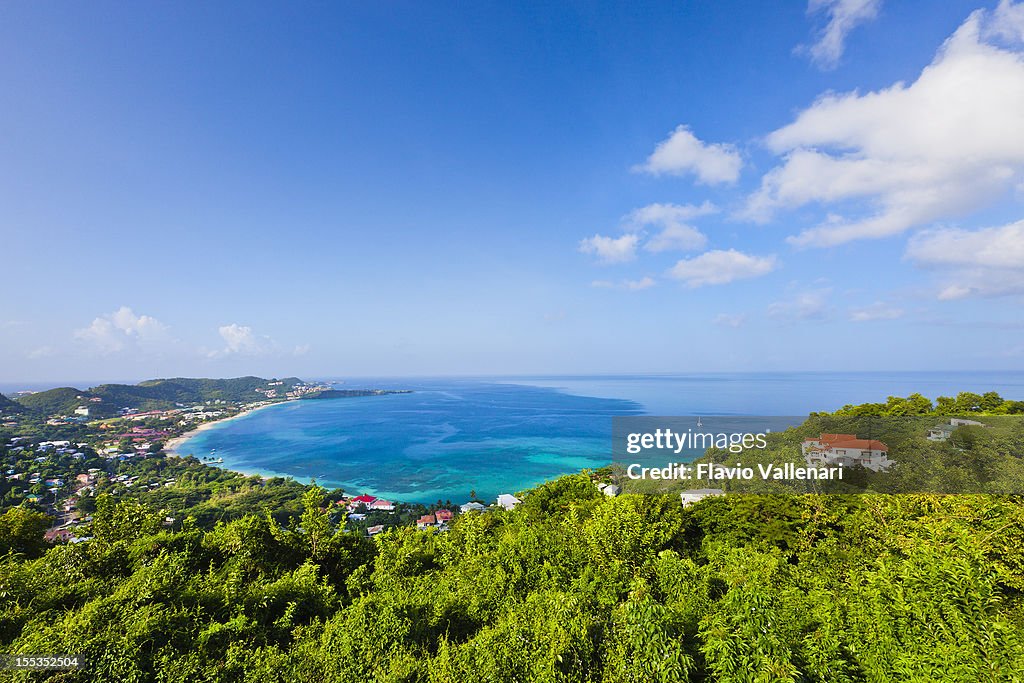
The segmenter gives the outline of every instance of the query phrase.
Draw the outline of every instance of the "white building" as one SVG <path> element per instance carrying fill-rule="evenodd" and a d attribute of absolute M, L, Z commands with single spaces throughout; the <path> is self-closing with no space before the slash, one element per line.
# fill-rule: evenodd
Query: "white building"
<path fill-rule="evenodd" d="M 74 410 L 74 414 L 80 416 L 88 417 L 90 410 L 88 406 L 79 406 Z"/>
<path fill-rule="evenodd" d="M 705 488 L 703 489 L 693 489 L 682 492 L 681 497 L 682 505 L 686 507 L 702 500 L 705 498 L 726 495 L 723 489 L 713 489 Z"/>
<path fill-rule="evenodd" d="M 497 504 L 509 511 L 522 502 L 521 500 L 510 494 L 500 494 L 497 498 Z"/>
<path fill-rule="evenodd" d="M 818 437 L 805 439 L 800 447 L 808 465 L 817 467 L 826 466 L 850 466 L 859 465 L 876 472 L 888 469 L 892 463 L 888 458 L 888 446 L 881 441 L 869 439 L 861 439 L 852 434 L 823 434 Z"/>
<path fill-rule="evenodd" d="M 932 441 L 945 441 L 949 439 L 954 429 L 963 426 L 977 426 L 984 427 L 983 423 L 973 420 L 958 418 L 951 418 L 947 424 L 940 425 L 933 428 L 928 431 L 927 438 Z"/>
<path fill-rule="evenodd" d="M 484 504 L 473 501 L 464 504 L 460 506 L 461 512 L 465 513 L 471 511 L 482 511 L 486 509 L 486 507 Z"/>

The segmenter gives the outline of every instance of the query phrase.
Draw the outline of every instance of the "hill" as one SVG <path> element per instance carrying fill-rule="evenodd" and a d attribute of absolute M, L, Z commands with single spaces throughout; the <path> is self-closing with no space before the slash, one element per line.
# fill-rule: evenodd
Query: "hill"
<path fill-rule="evenodd" d="M 30 412 L 42 415 L 70 414 L 79 406 L 93 397 L 89 392 L 70 387 L 61 387 L 48 390 L 20 396 L 16 399 L 18 403 Z"/>
<path fill-rule="evenodd" d="M 0 393 L 0 414 L 7 414 L 20 412 L 24 409 L 20 404 L 10 399 L 4 395 Z"/>
<path fill-rule="evenodd" d="M 485 681 L 743 683 L 753 681 L 1016 681 L 1024 666 L 1022 587 L 1024 509 L 1019 499 L 982 496 L 733 496 L 710 499 L 684 509 L 676 497 L 600 494 L 586 475 L 572 475 L 527 492 L 517 509 L 458 515 L 446 533 L 404 527 L 371 538 L 336 528 L 322 490 L 311 489 L 303 496 L 301 517 L 283 525 L 267 514 L 254 514 L 202 532 L 191 523 L 176 531 L 164 528 L 165 512 L 100 495 L 89 542 L 46 549 L 41 540 L 46 518 L 19 507 L 0 518 L 0 552 L 15 549 L 0 568 L 7 596 L 0 604 L 0 645 L 8 652 L 66 652 L 80 655 L 85 668 L 61 673 L 60 681 L 88 682 L 206 680 L 329 683 L 347 681 Z"/>
<path fill-rule="evenodd" d="M 91 417 L 115 416 L 122 407 L 143 410 L 164 409 L 212 401 L 223 401 L 233 403 L 253 402 L 267 397 L 256 389 L 277 389 L 279 396 L 304 382 L 294 377 L 279 380 L 270 380 L 249 376 L 230 379 L 201 379 L 183 378 L 147 380 L 136 385 L 104 384 L 85 391 L 70 387 L 56 388 L 19 397 L 18 403 L 34 413 L 42 415 L 71 414 L 79 406 L 88 405 Z M 270 382 L 282 382 L 279 386 L 269 387 Z"/>

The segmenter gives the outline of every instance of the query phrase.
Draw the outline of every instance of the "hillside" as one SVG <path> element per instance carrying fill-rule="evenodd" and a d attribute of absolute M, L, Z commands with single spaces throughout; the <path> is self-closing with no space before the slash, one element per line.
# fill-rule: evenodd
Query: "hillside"
<path fill-rule="evenodd" d="M 164 514 L 129 500 L 98 499 L 91 542 L 45 550 L 37 540 L 44 527 L 21 507 L 7 513 L 10 531 L 0 546 L 20 551 L 0 565 L 7 598 L 0 606 L 0 646 L 10 652 L 78 652 L 87 668 L 60 676 L 62 681 L 212 681 L 323 682 L 540 681 L 575 683 L 808 681 L 1012 681 L 1024 667 L 1022 588 L 1024 509 L 1018 499 L 981 496 L 739 496 L 711 499 L 684 510 L 675 497 L 628 495 L 603 497 L 586 476 L 575 474 L 526 492 L 518 508 L 460 515 L 446 534 L 400 527 L 374 538 L 341 531 L 326 513 L 323 491 L 309 490 L 300 519 L 284 525 L 265 515 L 252 515 L 204 532 L 189 524 L 181 531 L 163 530 Z"/>
<path fill-rule="evenodd" d="M 85 391 L 71 387 L 56 388 L 23 396 L 17 399 L 20 405 L 39 415 L 71 414 L 78 406 L 88 405 L 91 417 L 104 417 L 114 415 L 122 408 L 132 408 L 142 410 L 164 409 L 218 400 L 233 403 L 252 402 L 266 398 L 256 389 L 266 389 L 271 381 L 282 381 L 281 385 L 275 387 L 281 395 L 303 381 L 294 377 L 281 380 L 270 380 L 250 376 L 231 379 L 199 379 L 183 378 L 147 380 L 136 385 L 104 384 Z"/>
<path fill-rule="evenodd" d="M 221 400 L 229 402 L 244 402 L 258 400 L 264 397 L 255 390 L 267 388 L 268 382 L 282 382 L 281 386 L 276 387 L 281 394 L 304 382 L 297 377 L 269 380 L 252 376 L 230 379 L 199 379 L 185 378 L 157 379 L 141 382 L 137 387 L 147 390 L 147 395 L 162 396 L 165 400 L 186 401 L 212 401 Z M 123 385 L 104 385 L 108 387 L 119 387 Z"/>
<path fill-rule="evenodd" d="M 89 392 L 70 387 L 61 387 L 48 390 L 20 396 L 16 399 L 19 404 L 29 411 L 41 415 L 70 414 L 79 406 L 93 397 Z"/>
<path fill-rule="evenodd" d="M 23 411 L 23 406 L 0 393 L 0 414 L 4 414 L 17 413 Z"/>

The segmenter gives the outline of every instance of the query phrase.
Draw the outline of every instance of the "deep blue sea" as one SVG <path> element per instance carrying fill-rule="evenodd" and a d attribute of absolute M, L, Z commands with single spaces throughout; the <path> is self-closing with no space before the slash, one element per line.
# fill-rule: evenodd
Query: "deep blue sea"
<path fill-rule="evenodd" d="M 247 473 L 291 475 L 297 479 L 398 500 L 429 503 L 441 499 L 464 503 L 472 492 L 483 499 L 528 488 L 562 474 L 609 464 L 613 415 L 804 415 L 815 410 L 833 410 L 849 403 L 884 401 L 887 396 L 919 392 L 931 398 L 963 391 L 997 391 L 1007 398 L 1024 399 L 1024 372 L 914 373 L 775 373 L 461 379 L 367 379 L 347 382 L 338 388 L 410 388 L 414 393 L 279 404 L 210 427 L 179 446 L 177 453 L 223 457 L 225 467 Z"/>

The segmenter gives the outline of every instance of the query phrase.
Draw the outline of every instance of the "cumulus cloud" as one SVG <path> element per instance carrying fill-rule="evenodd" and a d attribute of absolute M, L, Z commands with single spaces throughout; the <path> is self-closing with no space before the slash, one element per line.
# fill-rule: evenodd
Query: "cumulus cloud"
<path fill-rule="evenodd" d="M 827 23 L 819 33 L 817 41 L 808 47 L 802 48 L 816 65 L 823 69 L 832 69 L 836 67 L 844 52 L 846 39 L 849 33 L 856 27 L 877 17 L 882 0 L 810 0 L 808 4 L 808 14 L 824 14 L 827 18 Z"/>
<path fill-rule="evenodd" d="M 816 320 L 827 317 L 828 309 L 828 297 L 831 293 L 830 289 L 817 290 L 802 292 L 789 299 L 775 302 L 770 304 L 767 310 L 769 316 L 776 319 L 789 321 Z"/>
<path fill-rule="evenodd" d="M 233 323 L 218 327 L 218 332 L 225 345 L 223 349 L 212 354 L 216 356 L 241 355 L 258 355 L 267 351 L 270 345 L 270 340 L 265 337 L 258 337 L 249 326 L 244 326 Z"/>
<path fill-rule="evenodd" d="M 740 327 L 746 322 L 746 316 L 742 314 L 735 314 L 719 313 L 712 321 L 712 323 L 718 326 L 736 328 Z"/>
<path fill-rule="evenodd" d="M 654 203 L 634 210 L 626 217 L 626 221 L 636 229 L 651 227 L 661 230 L 645 243 L 644 249 L 651 252 L 661 252 L 674 250 L 687 251 L 702 248 L 707 242 L 706 236 L 686 222 L 695 218 L 717 212 L 717 208 L 710 202 L 705 201 L 702 205 L 685 205 Z"/>
<path fill-rule="evenodd" d="M 605 280 L 596 280 L 591 283 L 591 287 L 609 289 L 619 289 L 631 291 L 638 291 L 650 288 L 656 284 L 655 280 L 648 275 L 638 280 L 623 280 L 616 282 Z"/>
<path fill-rule="evenodd" d="M 1024 293 L 1024 220 L 1003 226 L 972 230 L 950 228 L 921 231 L 908 242 L 906 257 L 920 266 L 944 271 L 948 281 L 939 294 L 940 299 L 956 299 L 971 296 L 999 296 Z"/>
<path fill-rule="evenodd" d="M 131 346 L 150 345 L 167 340 L 168 327 L 149 315 L 136 315 L 130 307 L 123 306 L 115 312 L 95 318 L 88 327 L 75 330 L 74 337 L 86 343 L 102 353 L 113 353 L 121 351 Z"/>
<path fill-rule="evenodd" d="M 854 322 L 866 322 L 880 320 L 891 320 L 901 318 L 904 314 L 904 310 L 881 302 L 877 302 L 865 307 L 851 309 L 850 314 L 850 320 Z"/>
<path fill-rule="evenodd" d="M 1018 181 L 1024 168 L 1024 124 L 1024 56 L 1019 48 L 1000 47 L 986 39 L 1020 37 L 1017 21 L 1021 6 L 1004 2 L 996 12 L 975 11 L 944 44 L 931 64 L 909 86 L 901 82 L 879 91 L 865 93 L 827 94 L 797 116 L 794 122 L 768 135 L 767 146 L 785 161 L 764 176 L 759 189 L 749 197 L 742 215 L 759 222 L 770 220 L 777 211 L 817 203 L 830 208 L 836 204 L 853 211 L 853 216 L 834 213 L 821 224 L 788 239 L 796 246 L 833 246 L 860 239 L 885 237 L 976 209 L 1002 195 Z"/>
<path fill-rule="evenodd" d="M 675 279 L 683 281 L 688 286 L 692 288 L 708 285 L 726 284 L 736 280 L 762 276 L 774 270 L 777 266 L 776 256 L 754 256 L 732 249 L 708 251 L 694 258 L 679 260 L 668 274 Z"/>
<path fill-rule="evenodd" d="M 732 183 L 738 179 L 743 159 L 732 145 L 716 143 L 704 143 L 695 136 L 686 125 L 679 125 L 667 138 L 657 145 L 654 151 L 645 162 L 636 166 L 634 170 L 656 175 L 666 174 L 679 176 L 693 173 L 699 182 L 707 184 Z"/>
<path fill-rule="evenodd" d="M 1019 42 L 1024 41 L 1024 5 L 1006 0 L 1001 0 L 994 13 L 991 20 L 984 23 L 983 28 L 985 37 L 999 39 L 1009 42 Z"/>
<path fill-rule="evenodd" d="M 579 244 L 579 252 L 596 256 L 599 261 L 606 264 L 622 263 L 635 259 L 637 246 L 640 240 L 640 234 L 630 233 L 617 238 L 609 237 L 596 234 L 592 237 L 581 240 Z"/>

